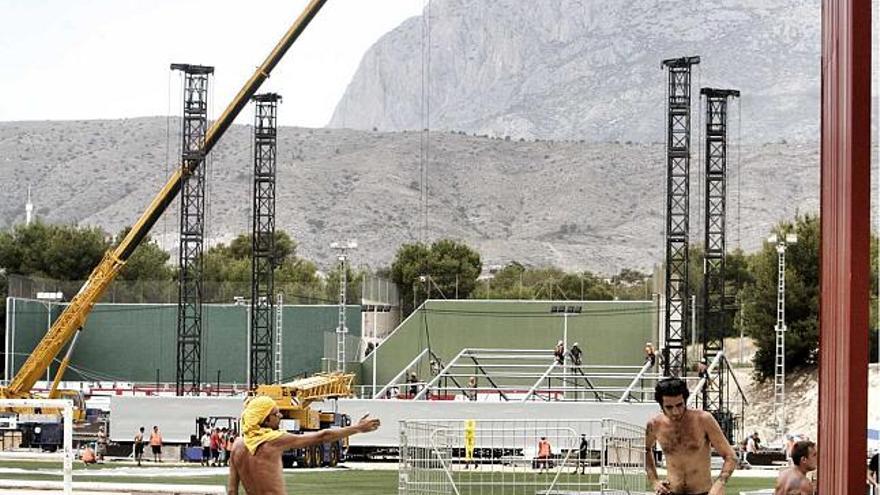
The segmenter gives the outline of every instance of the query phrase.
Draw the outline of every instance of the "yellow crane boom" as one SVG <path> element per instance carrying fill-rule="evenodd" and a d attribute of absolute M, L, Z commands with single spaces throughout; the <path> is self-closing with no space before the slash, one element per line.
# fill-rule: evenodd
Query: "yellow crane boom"
<path fill-rule="evenodd" d="M 100 299 L 126 262 L 164 212 L 180 190 L 182 183 L 198 166 L 198 161 L 185 161 L 175 171 L 149 205 L 120 244 L 108 250 L 82 287 L 36 347 L 7 387 L 0 388 L 0 398 L 21 398 L 29 396 L 31 390 L 46 368 L 84 324 L 94 305 Z M 206 133 L 203 151 L 207 155 L 287 51 L 300 35 L 327 0 L 311 0 L 302 13 Z M 65 366 L 60 366 L 62 373 Z"/>

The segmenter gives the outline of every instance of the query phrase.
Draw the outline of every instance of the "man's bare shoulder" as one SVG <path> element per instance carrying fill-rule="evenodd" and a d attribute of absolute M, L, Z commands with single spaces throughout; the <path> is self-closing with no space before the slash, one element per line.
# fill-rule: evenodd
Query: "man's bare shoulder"
<path fill-rule="evenodd" d="M 700 424 L 706 426 L 717 425 L 717 422 L 713 415 L 710 412 L 698 409 L 692 409 L 688 411 L 693 413 L 692 418 L 696 419 Z"/>
<path fill-rule="evenodd" d="M 666 416 L 661 412 L 655 414 L 648 420 L 646 426 L 650 428 L 655 428 L 664 424 L 667 420 Z"/>
<path fill-rule="evenodd" d="M 783 471 L 780 475 L 777 484 L 777 493 L 788 495 L 791 494 L 799 494 L 803 491 L 810 492 L 812 486 L 808 479 L 796 468 L 790 467 Z"/>
<path fill-rule="evenodd" d="M 286 449 L 290 439 L 297 436 L 290 433 L 284 432 L 283 434 L 273 439 L 263 443 L 260 447 L 264 446 L 274 450 L 278 449 L 282 450 Z"/>

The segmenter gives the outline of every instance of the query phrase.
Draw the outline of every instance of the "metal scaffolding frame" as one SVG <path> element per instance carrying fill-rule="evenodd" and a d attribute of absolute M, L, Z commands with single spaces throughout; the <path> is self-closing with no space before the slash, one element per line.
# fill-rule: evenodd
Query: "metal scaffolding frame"
<path fill-rule="evenodd" d="M 277 124 L 277 107 L 282 98 L 273 92 L 253 96 L 255 104 L 254 139 L 253 211 L 252 226 L 252 262 L 250 320 L 250 387 L 274 382 L 280 373 L 275 373 L 275 357 L 273 353 L 273 342 L 276 338 L 275 331 L 275 318 L 274 270 L 277 262 L 275 258 L 275 223 Z"/>
<path fill-rule="evenodd" d="M 184 171 L 184 178 L 181 185 L 180 222 L 179 236 L 180 242 L 178 262 L 179 270 L 176 368 L 176 395 L 199 395 L 201 384 L 202 307 L 203 256 L 205 189 L 205 141 L 207 129 L 208 91 L 209 78 L 213 72 L 213 67 L 187 64 L 172 64 L 170 69 L 184 72 L 182 135 L 182 155 L 181 166 Z"/>
<path fill-rule="evenodd" d="M 723 340 L 731 327 L 732 321 L 725 295 L 727 161 L 728 99 L 739 97 L 740 91 L 731 89 L 701 88 L 700 93 L 706 100 L 705 143 L 705 167 L 704 244 L 703 309 L 701 339 L 703 358 L 707 363 L 723 352 Z M 720 421 L 728 414 L 724 383 L 725 375 L 720 367 L 715 367 L 713 372 L 709 372 L 702 403 L 704 409 L 712 413 Z"/>
<path fill-rule="evenodd" d="M 464 348 L 445 365 L 433 352 L 430 359 L 435 362 L 437 369 L 429 380 L 406 381 L 410 370 L 427 357 L 429 352 L 426 347 L 372 398 L 394 397 L 411 399 L 504 401 L 509 402 L 548 401 L 626 402 L 654 401 L 654 385 L 663 375 L 654 371 L 650 362 L 639 366 L 558 363 L 552 350 L 538 349 L 494 349 Z"/>
<path fill-rule="evenodd" d="M 691 109 L 691 67 L 701 61 L 698 56 L 663 60 L 661 66 L 666 68 L 668 73 L 667 100 L 667 182 L 665 300 L 666 304 L 664 332 L 663 363 L 663 375 L 668 376 L 686 376 L 686 341 L 689 322 L 688 317 L 689 288 L 688 283 L 689 213 Z"/>
<path fill-rule="evenodd" d="M 706 371 L 699 376 L 699 381 L 689 389 L 690 393 L 688 401 L 688 406 L 706 409 L 707 391 L 716 386 L 724 386 L 722 393 L 725 398 L 723 410 L 718 412 L 713 411 L 713 415 L 728 439 L 732 443 L 743 437 L 745 407 L 748 403 L 746 397 L 726 356 L 723 351 L 719 351 L 707 367 Z M 719 375 L 723 378 L 718 380 Z M 714 386 L 713 382 L 719 384 Z"/>

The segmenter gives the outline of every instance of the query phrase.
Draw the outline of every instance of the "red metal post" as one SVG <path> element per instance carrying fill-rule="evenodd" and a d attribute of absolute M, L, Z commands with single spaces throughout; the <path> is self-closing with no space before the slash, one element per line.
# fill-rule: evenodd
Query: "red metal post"
<path fill-rule="evenodd" d="M 824 0 L 822 14 L 821 206 L 821 270 L 819 408 L 819 494 L 864 494 L 866 467 L 868 329 L 870 273 L 869 252 L 870 217 L 870 99 L 871 55 L 871 0 Z"/>

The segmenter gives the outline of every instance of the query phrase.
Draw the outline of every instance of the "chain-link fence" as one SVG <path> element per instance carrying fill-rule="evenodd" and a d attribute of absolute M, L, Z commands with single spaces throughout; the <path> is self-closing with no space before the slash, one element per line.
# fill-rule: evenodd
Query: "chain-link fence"
<path fill-rule="evenodd" d="M 335 328 L 331 331 L 324 332 L 323 337 L 323 348 L 322 371 L 328 372 L 337 370 L 337 355 L 338 337 Z M 366 346 L 358 335 L 347 334 L 344 338 L 346 367 L 346 370 L 351 370 L 358 365 L 360 358 L 363 354 Z"/>
<path fill-rule="evenodd" d="M 384 278 L 373 275 L 365 275 L 362 282 L 362 297 L 366 304 L 391 306 L 395 307 L 399 305 L 399 295 L 397 285 L 391 281 Z"/>
<path fill-rule="evenodd" d="M 106 303 L 176 303 L 178 299 L 178 281 L 137 281 L 115 280 L 99 302 Z M 86 281 L 64 281 L 35 277 L 29 277 L 18 275 L 8 275 L 8 296 L 20 298 L 35 299 L 38 292 L 61 292 L 64 296 L 64 301 L 69 301 L 80 289 Z M 233 303 L 239 298 L 249 299 L 251 294 L 251 282 L 217 282 L 205 281 L 202 285 L 202 297 L 204 303 Z M 300 284 L 279 284 L 275 283 L 275 292 L 284 294 L 284 304 L 336 304 L 337 300 L 328 296 L 325 289 L 320 286 Z"/>

